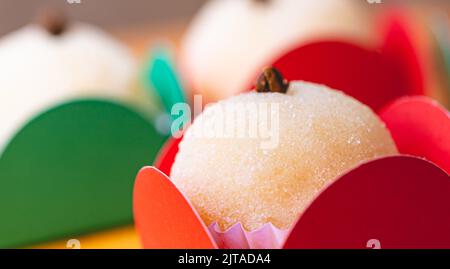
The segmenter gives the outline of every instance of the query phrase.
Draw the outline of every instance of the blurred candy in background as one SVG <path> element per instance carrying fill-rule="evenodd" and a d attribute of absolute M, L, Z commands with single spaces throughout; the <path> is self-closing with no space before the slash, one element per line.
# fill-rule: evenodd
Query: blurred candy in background
<path fill-rule="evenodd" d="M 37 245 L 44 247 L 65 247 L 68 239 L 77 238 L 89 248 L 140 247 L 133 225 L 131 196 L 135 176 L 141 167 L 151 164 L 169 134 L 170 112 L 173 104 L 192 101 L 192 94 L 202 94 L 207 103 L 216 101 L 249 89 L 256 74 L 264 67 L 288 52 L 318 42 L 343 42 L 374 53 L 382 53 L 399 63 L 410 81 L 415 80 L 420 93 L 433 97 L 446 106 L 450 106 L 450 6 L 444 1 L 406 1 L 308 0 L 150 0 L 95 0 L 67 1 L 63 0 L 27 1 L 0 0 L 0 216 L 0 247 L 27 247 Z M 355 59 L 347 59 L 350 66 Z"/>

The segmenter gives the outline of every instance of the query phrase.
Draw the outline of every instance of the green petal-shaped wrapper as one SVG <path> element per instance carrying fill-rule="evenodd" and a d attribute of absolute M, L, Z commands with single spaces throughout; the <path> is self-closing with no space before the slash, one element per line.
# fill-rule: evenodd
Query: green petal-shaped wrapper
<path fill-rule="evenodd" d="M 165 138 L 158 134 L 149 120 L 123 105 L 105 100 L 76 100 L 55 107 L 36 117 L 17 133 L 0 156 L 0 247 L 15 247 L 60 238 L 64 238 L 87 232 L 132 222 L 132 193 L 135 176 L 142 166 L 151 164 Z"/>

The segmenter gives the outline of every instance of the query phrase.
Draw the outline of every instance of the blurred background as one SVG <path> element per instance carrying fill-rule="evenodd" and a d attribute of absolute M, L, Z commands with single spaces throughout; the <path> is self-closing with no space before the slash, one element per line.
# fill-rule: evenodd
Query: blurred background
<path fill-rule="evenodd" d="M 19 27 L 24 25 L 32 20 L 40 9 L 46 6 L 55 6 L 62 9 L 73 18 L 84 21 L 93 23 L 103 27 L 109 28 L 138 27 L 144 25 L 161 25 L 173 23 L 186 23 L 207 0 L 132 0 L 128 1 L 116 0 L 81 0 L 80 4 L 70 4 L 70 0 L 0 0 L 0 36 Z M 448 0 L 382 0 L 382 5 L 416 5 L 430 9 L 449 11 Z M 380 8 L 380 5 L 376 5 L 372 4 L 371 8 Z M 359 2 L 367 3 L 365 0 Z"/>
<path fill-rule="evenodd" d="M 96 24 L 103 27 L 110 28 L 117 28 L 147 25 L 162 25 L 177 22 L 182 23 L 187 21 L 198 9 L 206 0 L 134 0 L 130 1 L 116 0 L 81 0 L 81 4 L 70 4 L 65 0 L 41 0 L 37 1 L 25 0 L 0 0 L 0 35 L 4 34 L 21 26 L 27 23 L 34 18 L 37 12 L 44 6 L 55 6 L 65 10 L 69 16 L 84 21 Z"/>
<path fill-rule="evenodd" d="M 144 46 L 150 42 L 149 38 L 157 36 L 163 32 L 169 38 L 173 41 L 178 41 L 183 31 L 194 14 L 207 0 L 134 0 L 130 1 L 112 0 L 83 0 L 79 3 L 70 3 L 71 0 L 41 0 L 37 1 L 25 0 L 0 0 L 0 36 L 4 35 L 18 28 L 36 20 L 37 15 L 44 9 L 49 7 L 56 8 L 63 11 L 69 19 L 90 23 L 99 26 L 108 31 L 113 33 L 119 38 L 128 42 L 132 48 L 134 52 L 138 53 L 142 51 Z"/>
<path fill-rule="evenodd" d="M 65 248 L 69 238 L 79 238 L 84 248 L 140 248 L 139 238 L 134 228 L 131 210 L 131 196 L 134 177 L 141 166 L 150 164 L 169 133 L 159 124 L 175 102 L 189 101 L 188 92 L 200 93 L 208 101 L 216 101 L 240 92 L 260 67 L 295 45 L 304 45 L 313 40 L 334 39 L 353 42 L 377 49 L 383 38 L 380 20 L 374 18 L 393 10 L 401 9 L 406 19 L 409 33 L 427 79 L 424 93 L 450 108 L 450 35 L 449 28 L 450 0 L 421 1 L 363 0 L 164 0 L 0 0 L 0 214 L 5 211 L 12 214 L 0 226 L 0 247 L 24 247 Z M 28 194 L 22 194 L 23 189 L 8 191 L 10 198 L 2 198 L 2 176 L 39 182 L 33 178 L 21 177 L 2 166 L 2 162 L 22 167 L 20 154 L 12 154 L 18 159 L 10 160 L 2 152 L 2 147 L 9 149 L 8 140 L 32 118 L 55 105 L 87 93 L 103 97 L 113 97 L 128 104 L 138 111 L 144 111 L 150 127 L 156 130 L 150 138 L 143 136 L 142 140 L 150 139 L 154 148 L 141 154 L 148 157 L 131 164 L 122 172 L 126 175 L 124 188 L 111 189 L 108 197 L 113 203 L 110 207 L 106 201 L 103 208 L 95 208 L 97 193 L 90 193 L 94 200 L 85 202 L 96 214 L 81 214 L 86 210 L 77 204 L 78 197 L 67 186 L 53 193 L 68 191 L 67 196 L 74 196 L 74 201 L 60 206 L 69 212 L 82 212 L 78 215 L 69 216 L 51 206 L 59 203 L 48 197 L 48 208 L 40 207 L 30 217 L 40 216 L 40 209 L 50 218 L 78 224 L 55 232 L 60 227 L 68 224 L 61 221 L 61 225 L 43 218 L 31 225 L 15 212 L 30 212 L 29 204 L 35 204 L 36 198 L 13 200 L 17 197 L 32 195 L 33 186 Z M 49 8 L 63 11 L 69 22 L 84 22 L 90 25 L 65 35 L 58 34 L 58 16 L 55 25 L 50 25 L 49 34 L 36 25 L 41 13 Z M 106 156 L 92 154 L 91 159 L 79 158 L 79 169 L 91 169 L 96 157 L 110 167 L 120 167 Z M 106 193 L 100 186 L 92 187 L 89 176 L 96 173 L 86 170 L 86 185 L 77 186 L 86 192 L 97 188 Z M 46 180 L 49 186 L 61 179 L 42 169 L 41 180 Z M 29 229 L 29 234 L 16 238 L 6 228 Z M 124 197 L 123 213 L 111 217 L 120 203 L 116 196 Z M 52 144 L 55 160 L 59 160 L 61 145 Z M 107 181 L 120 172 L 114 171 L 108 174 L 95 175 Z M 63 170 L 75 164 L 70 155 L 72 163 L 52 163 Z M 104 212 L 104 221 L 92 224 L 92 219 L 99 218 L 97 212 Z M 35 154 L 37 159 L 44 159 L 49 154 L 45 148 L 42 153 Z M 167 46 L 162 50 L 151 50 L 162 41 Z M 121 154 L 132 154 L 124 143 Z M 67 37 L 62 43 L 51 35 Z M 275 3 L 272 15 L 268 2 Z M 76 180 L 80 175 L 66 175 Z M 1 241 L 11 234 L 11 241 Z M 51 222 L 53 231 L 46 231 Z M 31 175 L 37 174 L 30 167 Z"/>

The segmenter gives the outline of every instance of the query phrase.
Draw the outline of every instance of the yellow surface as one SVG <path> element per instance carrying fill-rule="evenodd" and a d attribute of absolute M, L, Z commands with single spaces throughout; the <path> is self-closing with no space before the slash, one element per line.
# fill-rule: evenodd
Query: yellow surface
<path fill-rule="evenodd" d="M 43 244 L 32 247 L 38 249 L 63 249 L 67 248 L 67 244 L 68 240 L 73 239 L 79 240 L 81 249 L 134 249 L 141 248 L 140 241 L 137 232 L 133 226 L 127 226 L 129 227 L 124 227 L 82 236 L 78 237 L 67 238 L 66 240 L 62 240 Z"/>

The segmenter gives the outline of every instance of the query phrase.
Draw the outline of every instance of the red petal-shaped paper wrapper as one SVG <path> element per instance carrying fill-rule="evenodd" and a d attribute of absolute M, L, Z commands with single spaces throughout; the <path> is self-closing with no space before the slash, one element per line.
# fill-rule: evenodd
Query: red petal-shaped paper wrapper
<path fill-rule="evenodd" d="M 142 244 L 144 248 L 177 248 L 181 249 L 216 248 L 215 244 L 208 233 L 204 224 L 200 219 L 198 215 L 189 202 L 173 184 L 169 178 L 154 167 L 146 167 L 141 170 L 138 175 L 135 184 L 133 198 L 133 204 L 135 224 L 141 238 Z"/>
<path fill-rule="evenodd" d="M 397 100 L 381 110 L 380 115 L 381 119 L 385 122 L 387 127 L 390 131 L 400 153 L 409 154 L 426 158 L 442 168 L 448 173 L 450 173 L 450 113 L 433 100 L 419 95 L 414 97 L 405 97 Z"/>
<path fill-rule="evenodd" d="M 301 217 L 293 229 L 286 243 L 284 248 L 434 248 L 450 248 L 450 177 L 438 167 L 429 162 L 415 157 L 401 156 L 396 156 L 377 160 L 367 163 L 351 171 L 333 183 L 319 195 Z"/>
<path fill-rule="evenodd" d="M 366 104 L 376 111 L 390 101 L 402 96 L 418 92 L 416 82 L 411 80 L 408 73 L 398 67 L 397 61 L 379 52 L 363 48 L 349 43 L 331 41 L 314 43 L 302 46 L 286 54 L 273 62 L 272 66 L 280 70 L 286 79 L 291 80 L 303 80 L 323 84 L 335 89 L 340 90 Z"/>
<path fill-rule="evenodd" d="M 299 46 L 275 60 L 271 65 L 279 69 L 288 80 L 303 80 L 327 85 L 332 88 L 340 90 L 366 104 L 376 111 L 391 101 L 402 96 L 414 94 L 419 95 L 424 94 L 425 80 L 424 57 L 420 57 L 418 50 L 411 37 L 411 33 L 408 29 L 406 20 L 399 14 L 391 14 L 385 17 L 383 33 L 384 41 L 380 48 L 369 49 L 354 44 L 337 41 L 323 41 Z"/>

